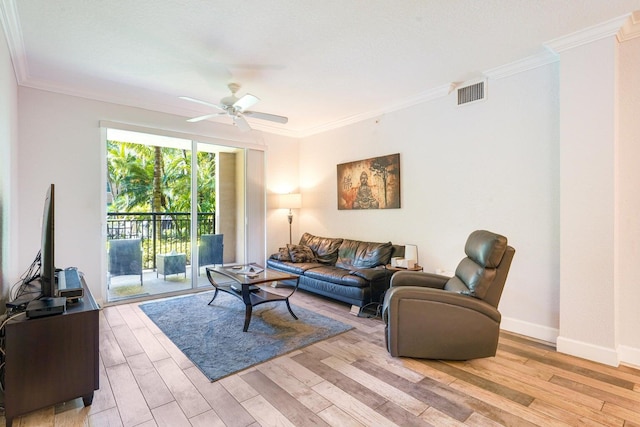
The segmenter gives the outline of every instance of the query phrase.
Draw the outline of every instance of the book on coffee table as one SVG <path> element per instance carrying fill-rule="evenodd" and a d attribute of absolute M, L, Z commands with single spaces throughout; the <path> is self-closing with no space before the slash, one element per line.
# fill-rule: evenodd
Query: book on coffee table
<path fill-rule="evenodd" d="M 240 265 L 242 266 L 237 266 L 231 267 L 231 268 L 235 274 L 252 275 L 256 275 L 264 271 L 264 269 L 258 266 L 254 265 Z"/>

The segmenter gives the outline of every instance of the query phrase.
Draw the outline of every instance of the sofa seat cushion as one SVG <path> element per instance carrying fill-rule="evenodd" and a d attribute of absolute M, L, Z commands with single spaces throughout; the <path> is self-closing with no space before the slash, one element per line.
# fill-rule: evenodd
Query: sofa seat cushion
<path fill-rule="evenodd" d="M 369 282 L 361 276 L 353 274 L 350 270 L 332 266 L 322 265 L 314 268 L 308 269 L 304 272 L 305 277 L 307 277 L 328 282 L 346 286 L 359 287 L 369 287 Z"/>
<path fill-rule="evenodd" d="M 295 263 L 288 261 L 281 261 L 273 258 L 267 259 L 267 267 L 276 269 L 284 272 L 291 273 L 299 275 L 303 275 L 307 270 L 323 266 L 324 265 L 316 262 L 304 263 Z"/>
<path fill-rule="evenodd" d="M 382 243 L 358 241 L 354 240 L 344 239 L 338 251 L 338 258 L 336 264 L 337 267 L 348 269 L 352 267 L 361 268 L 370 268 L 389 263 L 393 247 L 391 242 Z"/>

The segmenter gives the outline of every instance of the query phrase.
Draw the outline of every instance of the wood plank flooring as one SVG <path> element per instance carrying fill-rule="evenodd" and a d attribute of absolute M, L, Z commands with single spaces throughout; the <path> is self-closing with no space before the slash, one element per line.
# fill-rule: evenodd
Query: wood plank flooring
<path fill-rule="evenodd" d="M 135 303 L 106 307 L 100 312 L 100 386 L 90 407 L 83 407 L 81 399 L 31 413 L 14 421 L 14 426 L 253 426 L 529 426 L 640 426 L 640 370 L 623 366 L 616 368 L 557 353 L 553 346 L 510 333 L 502 332 L 497 357 L 462 362 L 432 361 L 390 357 L 384 347 L 383 325 L 380 319 L 357 318 L 349 314 L 348 306 L 299 291 L 292 298 L 292 303 L 353 325 L 356 329 L 211 383 L 142 312 Z"/>

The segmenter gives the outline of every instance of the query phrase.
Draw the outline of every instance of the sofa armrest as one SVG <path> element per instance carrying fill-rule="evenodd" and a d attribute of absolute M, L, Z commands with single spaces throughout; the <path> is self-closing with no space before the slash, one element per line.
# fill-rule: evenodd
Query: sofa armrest
<path fill-rule="evenodd" d="M 450 279 L 449 277 L 431 273 L 427 273 L 415 271 L 399 271 L 392 275 L 390 287 L 407 286 L 414 286 L 430 288 L 443 289 L 446 283 Z"/>
<path fill-rule="evenodd" d="M 390 272 L 381 266 L 370 268 L 355 268 L 353 266 L 350 270 L 350 274 L 363 278 L 369 283 L 371 296 L 371 302 L 381 302 L 384 292 L 388 289 L 391 276 Z"/>
<path fill-rule="evenodd" d="M 370 282 L 386 278 L 390 274 L 387 270 L 383 268 L 356 268 L 352 267 L 350 270 L 350 274 L 358 276 Z"/>

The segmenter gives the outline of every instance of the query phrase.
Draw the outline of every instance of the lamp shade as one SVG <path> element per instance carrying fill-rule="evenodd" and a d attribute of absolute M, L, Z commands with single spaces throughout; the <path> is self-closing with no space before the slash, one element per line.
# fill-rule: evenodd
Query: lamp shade
<path fill-rule="evenodd" d="M 407 244 L 405 246 L 405 253 L 404 258 L 408 260 L 414 260 L 417 264 L 418 260 L 417 245 Z"/>
<path fill-rule="evenodd" d="M 278 199 L 278 208 L 283 209 L 299 209 L 301 206 L 301 193 L 289 193 L 287 194 L 281 194 Z"/>

